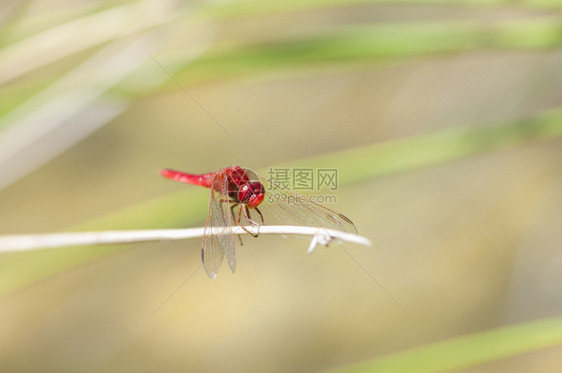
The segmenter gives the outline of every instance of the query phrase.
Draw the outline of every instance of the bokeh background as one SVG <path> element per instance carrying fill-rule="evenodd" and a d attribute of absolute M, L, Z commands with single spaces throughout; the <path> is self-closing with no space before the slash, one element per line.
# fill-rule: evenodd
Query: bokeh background
<path fill-rule="evenodd" d="M 351 217 L 373 247 L 344 244 L 351 257 L 335 244 L 306 256 L 307 241 L 268 236 L 248 240 L 237 249 L 238 267 L 234 275 L 224 266 L 214 282 L 199 270 L 153 315 L 154 311 L 200 266 L 200 240 L 62 249 L 0 255 L 0 370 L 5 371 L 59 371 L 320 372 L 326 371 L 493 372 L 557 371 L 562 365 L 562 166 L 562 3 L 558 1 L 377 1 L 373 0 L 289 1 L 133 1 L 3 0 L 0 12 L 0 234 L 21 234 L 66 231 L 200 227 L 205 220 L 208 191 L 163 180 L 157 173 L 163 166 L 202 173 L 237 164 L 263 172 L 270 167 L 335 167 L 340 174 L 336 209 Z M 184 92 L 164 70 L 175 77 L 197 101 Z M 205 110 L 242 145 L 237 145 Z"/>

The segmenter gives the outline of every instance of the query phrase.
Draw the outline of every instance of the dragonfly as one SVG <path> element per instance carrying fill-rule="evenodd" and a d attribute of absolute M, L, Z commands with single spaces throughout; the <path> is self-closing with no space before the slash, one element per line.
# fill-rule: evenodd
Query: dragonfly
<path fill-rule="evenodd" d="M 320 204 L 313 202 L 308 198 L 280 186 L 273 180 L 265 180 L 250 169 L 237 166 L 232 166 L 213 172 L 201 174 L 195 174 L 169 169 L 160 170 L 161 175 L 167 178 L 178 182 L 210 188 L 210 196 L 202 243 L 201 257 L 204 269 L 210 278 L 215 279 L 225 256 L 230 268 L 234 274 L 236 265 L 234 236 L 232 232 L 232 226 L 239 226 L 252 236 L 257 237 L 258 233 L 251 232 L 246 226 L 251 226 L 259 232 L 259 226 L 275 223 L 285 225 L 313 226 L 333 229 L 356 234 L 357 230 L 352 221 L 345 216 Z M 264 184 L 270 187 L 270 195 L 266 199 L 266 191 Z"/>

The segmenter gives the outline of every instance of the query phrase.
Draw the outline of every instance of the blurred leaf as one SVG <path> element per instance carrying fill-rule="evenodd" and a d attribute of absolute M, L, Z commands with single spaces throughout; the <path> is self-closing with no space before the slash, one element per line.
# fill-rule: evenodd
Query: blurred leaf
<path fill-rule="evenodd" d="M 20 83 L 0 88 L 0 131 L 8 127 L 13 123 L 1 119 L 7 114 L 39 92 L 47 88 L 53 82 L 49 79 L 36 79 L 32 80 L 27 80 Z"/>
<path fill-rule="evenodd" d="M 471 156 L 510 148 L 533 141 L 562 137 L 562 108 L 557 108 L 532 118 L 496 126 L 480 128 L 460 127 L 418 136 L 411 137 L 308 159 L 305 164 L 310 167 L 328 167 L 341 169 L 341 184 L 346 185 L 370 179 L 374 177 L 412 170 Z M 198 223 L 202 223 L 206 214 L 208 191 L 200 188 L 191 188 L 183 192 L 163 197 L 126 209 L 78 226 L 74 230 L 156 229 L 160 228 L 185 227 Z M 96 258 L 102 257 L 131 246 L 64 248 L 39 252 L 31 252 L 8 254 L 0 257 L 0 293 L 4 293 Z M 294 161 L 291 165 L 298 165 L 300 161 Z"/>
<path fill-rule="evenodd" d="M 437 54 L 489 49 L 543 49 L 562 45 L 562 23 L 556 19 L 543 17 L 536 19 L 513 20 L 500 22 L 470 21 L 433 21 L 429 22 L 356 25 L 325 30 L 319 35 L 301 35 L 292 39 L 263 41 L 259 43 L 244 43 L 240 41 L 235 45 L 215 43 L 209 51 L 195 60 L 187 52 L 183 55 L 177 54 L 173 58 L 163 58 L 158 60 L 165 66 L 173 66 L 176 78 L 186 84 L 228 78 L 235 78 L 278 70 L 309 69 L 310 74 L 316 74 L 325 66 L 331 66 L 335 64 L 353 64 L 357 66 L 368 63 L 372 69 L 373 63 L 381 63 L 389 59 L 402 60 L 414 52 L 417 57 Z M 115 87 L 114 93 L 135 98 L 155 91 L 128 90 L 126 83 Z M 154 74 L 156 70 L 150 67 L 142 69 L 129 79 L 129 82 L 138 81 L 143 76 Z M 177 89 L 174 82 L 170 81 L 164 87 Z"/>
<path fill-rule="evenodd" d="M 0 47 L 0 84 L 12 81 L 20 76 L 43 66 L 92 47 L 99 46 L 114 40 L 119 40 L 132 35 L 140 35 L 150 29 L 169 22 L 173 11 L 169 3 L 161 2 L 163 6 L 159 6 L 153 1 L 139 1 L 121 5 L 91 13 L 84 14 L 77 18 L 73 18 L 66 23 L 53 25 L 50 29 L 43 30 L 24 39 Z"/>
<path fill-rule="evenodd" d="M 342 185 L 359 182 L 371 178 L 433 165 L 484 153 L 512 148 L 533 141 L 562 137 L 562 106 L 552 110 L 546 111 L 533 118 L 523 119 L 499 125 L 490 125 L 486 127 L 457 127 L 436 132 L 400 139 L 326 155 L 315 157 L 312 163 L 315 167 L 323 167 L 338 168 L 344 171 L 341 176 Z"/>
<path fill-rule="evenodd" d="M 332 372 L 336 373 L 391 372 L 425 373 L 451 371 L 501 359 L 536 350 L 562 344 L 562 317 L 558 317 L 483 332 L 457 338 L 381 357 Z"/>
<path fill-rule="evenodd" d="M 471 6 L 489 6 L 512 5 L 514 1 L 506 0 L 462 0 L 453 2 L 441 0 L 292 0 L 283 2 L 271 0 L 249 0 L 247 1 L 238 1 L 222 3 L 213 7 L 210 7 L 201 12 L 201 16 L 227 18 L 262 15 L 275 13 L 288 12 L 340 6 L 349 6 L 367 4 L 398 4 L 402 3 L 413 4 L 436 4 L 447 5 L 452 7 Z M 516 2 L 516 6 L 532 8 L 560 8 L 562 5 L 558 0 L 521 0 Z"/>
<path fill-rule="evenodd" d="M 137 69 L 148 57 L 142 47 L 142 40 L 130 41 L 124 38 L 107 45 L 80 65 L 60 77 L 28 100 L 19 103 L 15 109 L 7 112 L 0 116 L 0 129 L 4 130 L 0 139 L 0 174 L 6 175 L 0 181 L 0 189 L 4 188 L 64 151 L 125 110 L 127 105 L 116 100 L 99 100 L 107 91 Z"/>
<path fill-rule="evenodd" d="M 241 39 L 234 45 L 216 43 L 210 51 L 194 61 L 191 51 L 194 47 L 189 48 L 182 54 L 175 54 L 174 59 L 156 56 L 165 66 L 177 68 L 176 78 L 188 83 L 257 74 L 278 69 L 311 68 L 311 72 L 316 73 L 319 67 L 336 64 L 357 64 L 379 62 L 385 59 L 403 58 L 413 52 L 418 56 L 474 50 L 503 48 L 514 49 L 542 49 L 560 45 L 562 41 L 562 24 L 559 19 L 551 17 L 538 17 L 490 22 L 486 20 L 426 21 L 422 22 L 369 24 L 325 29 L 318 35 L 300 35 L 291 38 L 271 40 L 259 43 L 245 43 Z M 7 76 L 0 76 L 0 81 L 12 79 L 19 74 L 61 59 L 69 55 L 108 42 L 124 31 L 117 27 L 84 41 L 84 32 L 67 31 L 75 28 L 94 31 L 101 19 L 125 12 L 134 18 L 136 13 L 145 14 L 150 7 L 141 5 L 126 5 L 94 14 L 61 26 L 0 49 L 0 66 Z M 155 89 L 150 86 L 140 89 L 136 83 L 156 73 L 154 66 L 148 65 L 129 79 L 114 88 L 111 93 L 133 98 L 154 93 Z M 57 53 L 50 52 L 47 58 L 41 57 L 48 46 L 42 39 L 51 39 L 50 33 L 66 35 L 65 49 L 57 49 Z M 147 29 L 165 26 L 166 15 L 161 15 L 159 19 L 147 21 L 146 27 L 126 31 L 132 34 L 140 34 Z M 180 9 L 172 22 L 185 23 L 197 16 Z M 192 24 L 195 28 L 209 24 Z M 173 81 L 165 86 L 173 87 Z M 232 6 L 242 6 L 243 2 Z M 204 21 L 212 23 L 212 18 Z M 49 79 L 44 74 L 42 79 Z"/>

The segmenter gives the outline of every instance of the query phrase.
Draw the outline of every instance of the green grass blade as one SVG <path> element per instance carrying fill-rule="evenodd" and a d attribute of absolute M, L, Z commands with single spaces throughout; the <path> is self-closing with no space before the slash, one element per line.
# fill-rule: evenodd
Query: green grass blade
<path fill-rule="evenodd" d="M 385 356 L 334 371 L 332 373 L 396 372 L 411 373 L 432 373 L 448 371 L 464 368 L 509 357 L 516 355 L 562 344 L 562 317 L 558 317 L 512 326 L 501 328 L 461 337 Z"/>
<path fill-rule="evenodd" d="M 534 118 L 523 119 L 495 126 L 479 127 L 457 127 L 432 133 L 395 140 L 360 148 L 356 148 L 334 154 L 328 154 L 311 159 L 311 163 L 316 167 L 338 168 L 346 171 L 340 176 L 343 184 L 360 182 L 374 177 L 412 170 L 494 151 L 509 149 L 533 141 L 557 138 L 562 137 L 562 106 L 539 114 Z"/>
<path fill-rule="evenodd" d="M 0 47 L 0 85 L 10 82 L 27 73 L 81 51 L 132 35 L 138 35 L 154 27 L 161 26 L 170 20 L 170 14 L 154 12 L 149 3 L 145 2 L 133 2 L 85 15 L 80 18 L 73 19 L 66 23 L 54 25 L 49 29 L 41 31 L 26 38 L 4 46 Z"/>
<path fill-rule="evenodd" d="M 323 67 L 338 64 L 368 64 L 379 63 L 387 59 L 403 59 L 412 53 L 419 57 L 438 54 L 465 51 L 504 49 L 543 49 L 562 45 L 562 24 L 555 19 L 544 18 L 488 23 L 473 21 L 441 21 L 368 25 L 358 25 L 326 30 L 319 35 L 299 37 L 295 39 L 233 46 L 217 44 L 208 52 L 196 60 L 182 65 L 181 56 L 175 61 L 166 62 L 178 67 L 176 77 L 183 82 L 187 83 L 232 77 L 239 77 L 281 69 L 310 68 L 313 74 Z"/>
<path fill-rule="evenodd" d="M 231 18 L 253 16 L 261 16 L 269 14 L 277 14 L 285 12 L 292 12 L 305 10 L 322 9 L 329 7 L 348 6 L 370 4 L 390 4 L 394 3 L 398 4 L 402 3 L 413 4 L 429 4 L 457 7 L 475 6 L 482 7 L 513 5 L 513 2 L 508 0 L 461 0 L 453 3 L 448 1 L 440 0 L 305 0 L 275 1 L 252 0 L 248 1 L 239 1 L 222 3 L 213 7 L 210 7 L 202 11 L 200 16 L 208 18 L 222 18 L 226 19 Z M 538 8 L 560 8 L 562 5 L 558 0 L 521 0 L 516 3 L 517 7 Z"/>

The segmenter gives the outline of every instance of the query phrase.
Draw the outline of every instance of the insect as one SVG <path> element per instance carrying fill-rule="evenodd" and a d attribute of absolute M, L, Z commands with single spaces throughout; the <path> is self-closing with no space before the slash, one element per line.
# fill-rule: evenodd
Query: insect
<path fill-rule="evenodd" d="M 232 271 L 235 272 L 235 253 L 234 236 L 231 229 L 232 225 L 237 225 L 253 236 L 258 236 L 246 228 L 247 225 L 258 228 L 262 225 L 276 223 L 288 225 L 316 226 L 353 233 L 358 232 L 351 220 L 341 214 L 319 204 L 313 202 L 306 197 L 276 186 L 270 182 L 273 190 L 267 199 L 264 184 L 268 182 L 262 179 L 252 170 L 236 166 L 221 169 L 219 171 L 202 174 L 194 174 L 168 169 L 160 170 L 161 176 L 180 182 L 210 188 L 210 194 L 208 210 L 202 244 L 202 262 L 208 276 L 214 280 L 225 256 Z"/>

